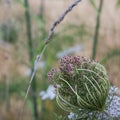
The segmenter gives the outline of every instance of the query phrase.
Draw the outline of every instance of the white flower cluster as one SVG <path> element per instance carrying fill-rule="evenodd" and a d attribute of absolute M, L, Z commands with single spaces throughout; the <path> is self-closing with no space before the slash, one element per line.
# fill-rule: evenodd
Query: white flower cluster
<path fill-rule="evenodd" d="M 111 86 L 110 89 L 109 94 L 109 98 L 107 98 L 111 100 L 111 102 L 109 106 L 106 111 L 106 112 L 110 114 L 110 116 L 114 117 L 112 118 L 116 118 L 120 119 L 120 97 L 119 97 L 115 95 L 114 96 L 112 95 L 116 92 L 117 88 L 115 86 Z M 49 85 L 48 89 L 46 91 L 42 91 L 41 90 L 40 95 L 43 101 L 44 100 L 48 99 L 53 100 L 55 98 L 56 94 L 55 93 L 55 89 L 53 85 Z M 102 117 L 103 118 L 106 120 L 109 120 L 108 116 L 105 115 L 107 114 L 102 113 L 98 115 L 98 120 L 101 120 L 101 115 Z M 71 113 L 68 115 L 68 119 L 71 120 L 75 120 L 77 116 L 73 113 Z"/>
<path fill-rule="evenodd" d="M 120 119 L 120 97 L 116 96 L 114 96 L 112 101 L 107 111 L 108 111 L 109 114 L 114 117 L 119 117 Z"/>
<path fill-rule="evenodd" d="M 71 120 L 75 120 L 77 116 L 73 113 L 72 112 L 68 115 L 68 119 Z"/>
<path fill-rule="evenodd" d="M 110 99 L 111 100 L 110 104 L 106 111 L 109 115 L 110 114 L 110 116 L 109 116 L 108 116 L 104 113 L 102 113 L 98 114 L 98 120 L 101 120 L 101 118 L 105 120 L 110 120 L 110 117 L 111 115 L 111 117 L 116 118 L 120 120 L 120 97 L 119 97 L 115 95 L 112 95 L 116 92 L 117 88 L 118 87 L 112 86 L 110 88 L 108 100 L 108 103 Z M 71 120 L 75 120 L 76 115 L 74 113 L 70 113 L 68 116 L 68 119 Z"/>
<path fill-rule="evenodd" d="M 48 89 L 46 91 L 42 91 L 41 90 L 40 95 L 43 101 L 44 100 L 48 99 L 53 100 L 55 98 L 56 94 L 55 93 L 55 89 L 53 85 L 49 85 Z"/>
<path fill-rule="evenodd" d="M 110 100 L 111 98 L 112 100 L 109 107 L 108 107 L 107 111 L 112 117 L 116 117 L 120 119 L 120 97 L 119 97 L 115 95 L 114 96 L 110 96 Z M 116 87 L 112 86 L 110 89 L 110 95 L 115 93 L 117 89 Z"/>

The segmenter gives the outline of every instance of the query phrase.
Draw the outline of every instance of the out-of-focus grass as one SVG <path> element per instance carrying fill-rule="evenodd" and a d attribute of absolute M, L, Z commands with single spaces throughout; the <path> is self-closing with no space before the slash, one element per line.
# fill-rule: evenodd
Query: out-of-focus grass
<path fill-rule="evenodd" d="M 6 42 L 10 43 L 14 43 L 17 42 L 18 38 L 18 30 L 17 25 L 14 24 L 17 24 L 13 22 L 15 21 L 11 22 L 2 23 L 0 26 L 1 39 L 5 41 Z"/>
<path fill-rule="evenodd" d="M 57 53 L 68 47 L 71 47 L 77 44 L 84 44 L 84 50 L 74 54 L 87 56 L 87 57 L 91 55 L 92 41 L 93 34 L 94 28 L 94 23 L 93 18 L 94 20 L 94 15 L 90 7 L 88 6 L 87 10 L 85 10 L 92 14 L 87 14 L 84 10 L 85 7 L 83 2 L 83 6 L 80 6 L 80 10 L 77 7 L 76 9 L 71 16 L 68 16 L 68 19 L 64 21 L 66 22 L 64 24 L 60 25 L 60 30 L 56 31 L 56 32 L 44 54 L 42 60 L 46 63 L 44 67 L 39 69 L 37 72 L 36 76 L 37 82 L 37 96 L 41 90 L 46 90 L 48 86 L 50 83 L 47 78 L 47 74 L 50 69 L 54 66 L 58 65 L 58 59 L 56 56 Z M 19 33 L 19 37 L 17 42 L 15 45 L 13 44 L 10 45 L 13 49 L 11 54 L 14 67 L 14 69 L 10 69 L 10 73 L 12 72 L 14 77 L 8 76 L 10 82 L 9 86 L 10 102 L 12 98 L 11 107 L 11 108 L 14 112 L 12 113 L 14 117 L 16 113 L 16 108 L 14 106 L 14 102 L 18 109 L 17 109 L 19 112 L 22 108 L 23 101 L 29 81 L 29 77 L 20 77 L 22 76 L 21 71 L 19 74 L 19 68 L 22 67 L 22 73 L 26 70 L 22 66 L 29 68 L 29 64 L 27 52 L 27 46 L 26 33 L 24 16 L 23 15 L 24 9 L 17 4 L 18 3 L 12 3 L 16 6 L 12 8 L 13 13 L 11 15 L 13 19 L 13 15 L 19 23 L 20 24 L 20 28 L 18 32 Z M 42 47 L 43 47 L 44 40 L 47 36 L 50 24 L 51 24 L 53 20 L 59 13 L 63 8 L 62 5 L 60 9 L 55 9 L 59 11 L 56 11 L 51 9 L 57 6 L 52 6 L 56 3 L 58 2 L 54 1 L 53 4 L 48 1 L 48 3 L 46 3 L 46 16 L 46 21 L 45 30 L 41 32 L 41 23 L 42 22 L 38 23 L 38 17 L 36 21 L 36 17 L 35 19 L 36 12 L 32 18 L 32 24 L 33 44 L 35 55 L 36 55 L 40 52 Z M 105 17 L 104 10 L 103 8 L 102 27 L 100 33 L 99 41 L 98 46 L 97 59 L 100 60 L 107 55 L 108 51 L 114 47 L 119 48 L 119 41 L 118 43 L 119 35 L 118 37 L 119 32 L 116 27 L 110 28 L 112 27 L 106 28 L 106 24 L 105 24 L 107 20 L 103 21 Z M 57 105 L 55 101 L 45 100 L 47 101 L 42 101 L 40 97 L 37 98 L 37 99 L 39 106 L 39 116 L 41 116 L 44 118 L 41 120 L 54 120 L 54 114 L 51 113 L 57 112 L 59 114 L 64 114 L 64 113 Z M 119 78 L 120 78 L 119 72 L 120 70 L 119 57 L 115 57 L 108 61 L 105 65 L 108 71 L 111 80 L 113 84 L 120 86 Z M 27 102 L 24 116 L 27 120 L 27 116 L 30 120 L 32 118 L 31 116 L 32 110 L 31 103 L 30 98 L 31 100 L 31 92 Z M 5 79 L 1 79 L 0 88 L 0 100 L 3 105 L 5 103 L 4 97 L 5 99 L 5 88 L 6 86 Z M 38 5 L 37 3 L 32 0 L 33 6 L 31 3 L 31 9 L 32 7 L 36 10 Z M 4 21 L 6 20 L 6 16 L 2 13 L 0 16 L 4 16 L 4 17 L 0 18 L 0 19 Z M 75 14 L 76 16 L 76 12 L 77 10 L 79 15 L 80 13 L 80 17 L 76 17 L 78 18 L 78 21 L 74 15 Z M 1 106 L 0 111 L 1 111 L 3 110 L 4 106 Z M 25 63 L 24 65 L 20 62 L 24 62 L 28 64 L 28 67 Z M 69 19 L 71 19 L 70 23 L 69 24 L 67 23 Z M 77 21 L 77 23 L 72 23 L 71 21 Z M 4 69 L 5 64 L 0 68 Z M 41 111 L 41 106 L 43 107 L 43 111 Z M 2 10 L 5 6 L 0 7 Z M 64 1 L 60 1 L 61 5 Z M 56 16 L 52 13 L 56 12 Z M 114 23 L 114 19 L 112 23 L 108 25 L 110 25 Z M 2 111 L 0 114 L 0 118 L 2 115 Z M 1 58 L 1 62 L 5 63 L 4 62 Z M 50 15 L 48 16 L 49 12 L 47 11 L 50 11 Z M 33 9 L 30 11 L 34 12 L 34 10 Z M 117 13 L 118 12 L 115 12 L 115 17 Z M 37 4 L 35 7 L 34 4 Z M 10 120 L 14 120 L 12 119 L 7 119 Z M 81 7 L 83 11 L 81 11 Z M 67 5 L 66 1 L 65 4 Z M 60 8 L 59 4 L 58 6 Z M 115 31 L 112 30 L 115 29 Z M 113 33 L 114 37 L 112 35 Z M 103 7 L 106 8 L 108 7 Z M 52 10 L 47 10 L 50 9 Z M 113 41 L 114 38 L 114 43 Z"/>

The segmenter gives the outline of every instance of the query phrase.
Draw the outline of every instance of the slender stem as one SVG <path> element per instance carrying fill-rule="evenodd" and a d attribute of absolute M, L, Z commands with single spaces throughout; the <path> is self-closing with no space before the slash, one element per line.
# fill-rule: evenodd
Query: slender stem
<path fill-rule="evenodd" d="M 106 110 L 103 111 L 108 117 L 112 118 L 112 117 Z M 114 120 L 114 119 L 113 118 L 113 120 Z"/>
<path fill-rule="evenodd" d="M 98 7 L 97 13 L 96 24 L 94 36 L 93 46 L 92 51 L 92 59 L 95 59 L 96 55 L 97 48 L 97 44 L 99 35 L 100 21 L 100 18 L 103 4 L 103 0 L 100 0 L 99 9 Z"/>
<path fill-rule="evenodd" d="M 9 71 L 7 75 L 5 75 L 6 83 L 5 92 L 6 93 L 5 96 L 6 94 L 5 98 L 6 96 L 5 100 L 6 104 L 5 105 L 5 110 L 8 111 L 9 111 L 10 107 L 9 98 L 10 97 L 9 94 L 10 94 L 9 91 L 9 86 L 10 82 L 9 75 Z M 10 27 L 9 29 L 11 22 L 11 21 L 9 17 L 11 16 L 9 16 L 10 14 L 8 10 L 12 9 L 11 8 L 11 4 L 10 0 L 5 0 L 6 10 L 6 14 L 8 14 L 7 17 L 8 17 L 7 26 L 7 38 L 6 38 L 9 43 L 10 37 Z M 10 61 L 6 59 L 6 60 L 7 65 L 8 63 L 7 68 L 6 72 L 7 70 L 8 72 L 9 66 L 8 62 Z M 8 57 L 8 53 L 6 53 L 6 57 Z M 8 47 L 7 50 L 9 51 Z"/>
<path fill-rule="evenodd" d="M 31 20 L 29 10 L 29 5 L 28 0 L 25 0 L 25 4 L 24 2 L 26 8 L 25 13 L 26 24 L 27 32 L 28 41 L 29 53 L 30 58 L 29 58 L 32 65 L 33 55 L 33 47 L 32 40 L 31 27 Z"/>
<path fill-rule="evenodd" d="M 25 5 L 26 9 L 25 13 L 26 23 L 27 32 L 28 42 L 29 55 L 30 59 L 29 57 L 30 61 L 32 67 L 33 65 L 33 61 L 34 63 L 33 58 L 34 58 L 33 47 L 32 40 L 31 25 L 31 20 L 29 10 L 29 5 L 28 0 L 25 0 Z M 37 103 L 37 96 L 35 95 L 36 93 L 36 80 L 34 76 L 34 79 L 32 83 L 32 91 L 33 97 L 32 95 L 33 103 L 33 107 L 35 120 L 38 120 L 38 116 Z M 31 66 L 31 76 L 34 70 Z"/>
<path fill-rule="evenodd" d="M 68 13 L 76 6 L 77 6 L 80 1 L 81 3 L 81 0 L 77 0 L 75 1 L 69 6 L 68 7 L 63 13 L 53 24 L 50 30 L 48 37 L 45 39 L 45 43 L 41 53 L 40 52 L 38 56 L 37 54 L 36 60 L 35 60 L 33 68 L 34 68 L 31 76 L 29 85 L 27 91 L 24 101 L 22 113 L 20 114 L 23 114 L 24 107 L 27 99 L 28 94 L 30 90 L 32 81 L 33 81 L 37 68 L 38 64 L 42 57 L 46 49 L 48 44 L 50 41 L 50 40 L 54 34 L 54 30 L 58 24 L 60 24 Z M 22 118 L 19 119 L 22 120 Z M 28 0 L 24 0 L 26 1 Z M 31 51 L 30 53 L 32 53 Z"/>
<path fill-rule="evenodd" d="M 42 21 L 44 18 L 44 0 L 41 0 L 40 9 L 39 17 L 40 17 Z"/>

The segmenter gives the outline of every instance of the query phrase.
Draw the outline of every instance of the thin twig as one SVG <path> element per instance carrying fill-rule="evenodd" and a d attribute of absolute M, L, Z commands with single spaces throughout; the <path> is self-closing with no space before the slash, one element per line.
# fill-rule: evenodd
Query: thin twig
<path fill-rule="evenodd" d="M 97 50 L 97 45 L 99 37 L 100 21 L 101 15 L 103 4 L 104 1 L 102 0 L 100 0 L 99 6 L 97 11 L 96 24 L 95 30 L 93 43 L 92 54 L 92 59 L 95 59 Z"/>
<path fill-rule="evenodd" d="M 38 54 L 34 63 L 34 67 L 33 72 L 31 76 L 31 77 L 27 91 L 25 97 L 22 111 L 21 116 L 23 115 L 24 108 L 27 98 L 29 92 L 31 87 L 31 83 L 32 83 L 34 77 L 37 70 L 38 63 L 39 63 L 42 57 L 47 46 L 51 39 L 54 34 L 54 31 L 58 24 L 60 24 L 68 13 L 76 6 L 78 5 L 78 3 L 82 0 L 77 0 L 75 1 L 69 6 L 68 7 L 65 11 L 53 24 L 51 28 L 48 36 L 45 40 L 45 43 L 41 53 L 39 55 Z M 22 116 L 21 119 L 19 120 L 22 120 Z"/>

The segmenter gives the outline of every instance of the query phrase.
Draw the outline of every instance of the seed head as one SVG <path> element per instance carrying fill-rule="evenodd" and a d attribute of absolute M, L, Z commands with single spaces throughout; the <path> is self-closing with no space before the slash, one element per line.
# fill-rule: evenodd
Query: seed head
<path fill-rule="evenodd" d="M 69 112 L 77 113 L 80 110 L 84 109 L 94 111 L 99 111 L 97 112 L 103 111 L 106 107 L 106 101 L 109 91 L 109 86 L 110 86 L 107 74 L 105 69 L 104 66 L 103 66 L 97 62 L 91 60 L 84 57 L 76 56 L 66 56 L 60 59 L 60 64 L 58 69 L 52 69 L 48 74 L 49 79 L 54 81 L 54 84 L 59 87 L 56 88 L 56 99 L 59 106 L 63 109 Z"/>

